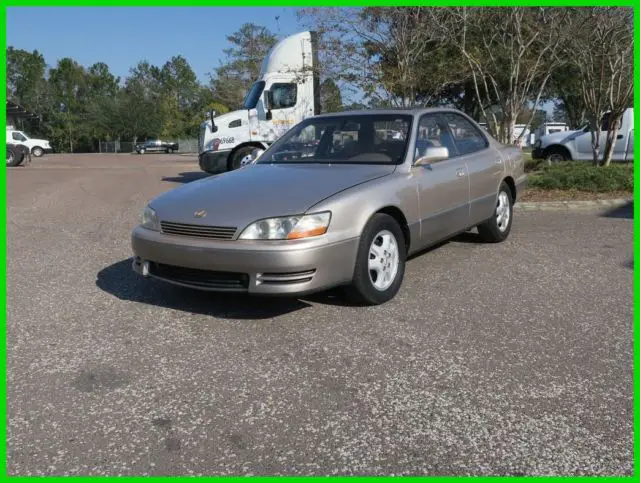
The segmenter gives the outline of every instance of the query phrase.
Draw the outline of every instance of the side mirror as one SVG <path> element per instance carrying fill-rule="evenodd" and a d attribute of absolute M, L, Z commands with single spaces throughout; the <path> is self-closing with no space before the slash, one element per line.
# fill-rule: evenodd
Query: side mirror
<path fill-rule="evenodd" d="M 213 133 L 217 132 L 218 128 L 215 124 L 214 120 L 215 114 L 216 116 L 216 111 L 212 109 L 210 109 L 209 111 L 210 121 L 211 119 L 212 133 Z"/>
<path fill-rule="evenodd" d="M 449 157 L 449 153 L 448 148 L 444 147 L 428 147 L 425 151 L 424 155 L 416 160 L 413 164 L 417 166 L 422 166 L 430 164 L 436 162 L 448 159 Z"/>
<path fill-rule="evenodd" d="M 272 101 L 272 92 L 268 90 L 266 90 L 263 95 L 263 100 L 264 106 L 266 113 L 266 120 L 270 120 L 272 119 L 272 115 L 271 110 L 273 102 Z"/>

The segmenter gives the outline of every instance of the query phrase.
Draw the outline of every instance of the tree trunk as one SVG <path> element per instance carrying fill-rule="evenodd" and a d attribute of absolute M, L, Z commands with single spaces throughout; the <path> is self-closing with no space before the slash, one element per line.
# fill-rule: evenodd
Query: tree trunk
<path fill-rule="evenodd" d="M 622 115 L 615 115 L 612 113 L 609 119 L 609 128 L 607 132 L 607 137 L 603 157 L 602 166 L 609 166 L 611 162 L 613 151 L 615 147 L 616 139 L 617 135 L 619 131 L 620 123 Z"/>

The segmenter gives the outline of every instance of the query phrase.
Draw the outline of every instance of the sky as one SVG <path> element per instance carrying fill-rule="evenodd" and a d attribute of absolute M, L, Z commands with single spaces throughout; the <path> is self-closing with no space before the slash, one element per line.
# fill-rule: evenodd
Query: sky
<path fill-rule="evenodd" d="M 186 58 L 200 81 L 206 84 L 209 80 L 208 74 L 225 58 L 223 50 L 229 47 L 227 36 L 237 31 L 243 23 L 251 22 L 266 27 L 278 36 L 283 37 L 305 29 L 297 19 L 297 8 L 288 7 L 66 7 L 8 7 L 6 38 L 8 46 L 29 51 L 38 50 L 44 57 L 48 65 L 54 67 L 60 58 L 70 57 L 87 67 L 97 62 L 105 62 L 114 75 L 124 78 L 129 75 L 129 70 L 143 59 L 160 67 L 174 55 L 180 54 Z M 541 106 L 551 114 L 553 105 L 549 103 Z"/>
<path fill-rule="evenodd" d="M 266 27 L 274 33 L 283 37 L 304 29 L 297 21 L 296 8 L 270 7 L 183 7 L 8 7 L 7 12 L 7 26 L 6 35 L 7 45 L 30 51 L 37 50 L 43 55 L 48 65 L 53 67 L 60 58 L 71 57 L 85 67 L 97 62 L 105 62 L 115 76 L 128 77 L 129 69 L 143 59 L 155 65 L 161 66 L 174 55 L 181 54 L 188 60 L 199 80 L 208 83 L 208 75 L 224 58 L 223 49 L 230 47 L 226 37 L 238 30 L 243 23 L 252 22 Z"/>

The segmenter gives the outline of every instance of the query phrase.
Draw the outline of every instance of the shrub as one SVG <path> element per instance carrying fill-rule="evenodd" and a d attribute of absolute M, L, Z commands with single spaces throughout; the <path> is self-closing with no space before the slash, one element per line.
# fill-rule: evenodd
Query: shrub
<path fill-rule="evenodd" d="M 530 175 L 528 186 L 536 188 L 550 190 L 574 190 L 594 192 L 629 191 L 633 191 L 633 165 L 613 164 L 607 167 L 598 167 L 586 162 L 577 162 L 561 163 L 549 166 L 541 165 L 539 172 Z"/>

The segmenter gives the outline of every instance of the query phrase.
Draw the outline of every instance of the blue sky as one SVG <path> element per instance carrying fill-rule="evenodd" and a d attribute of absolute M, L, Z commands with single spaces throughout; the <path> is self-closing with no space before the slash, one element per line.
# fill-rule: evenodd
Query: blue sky
<path fill-rule="evenodd" d="M 180 7 L 9 7 L 7 11 L 6 45 L 30 51 L 37 50 L 41 52 L 50 66 L 55 66 L 58 59 L 69 56 L 85 66 L 98 62 L 105 62 L 116 76 L 126 77 L 130 68 L 143 59 L 160 66 L 172 56 L 181 54 L 188 60 L 200 80 L 204 82 L 208 81 L 207 73 L 212 71 L 224 57 L 223 50 L 229 46 L 226 36 L 238 30 L 243 23 L 250 22 L 265 26 L 275 33 L 284 36 L 302 29 L 297 20 L 295 8 L 269 7 L 260 8 L 250 7 Z"/>
<path fill-rule="evenodd" d="M 223 49 L 230 47 L 226 37 L 238 30 L 243 23 L 252 22 L 266 27 L 279 36 L 285 36 L 304 29 L 297 19 L 296 13 L 298 9 L 290 7 L 49 7 L 9 7 L 7 11 L 6 45 L 30 51 L 37 50 L 42 53 L 48 65 L 53 66 L 63 57 L 70 57 L 87 67 L 96 62 L 105 62 L 113 74 L 124 78 L 138 61 L 146 60 L 155 65 L 161 66 L 174 55 L 181 54 L 187 59 L 201 82 L 208 83 L 208 73 L 224 59 Z M 552 112 L 553 104 L 546 104 L 543 108 Z"/>

